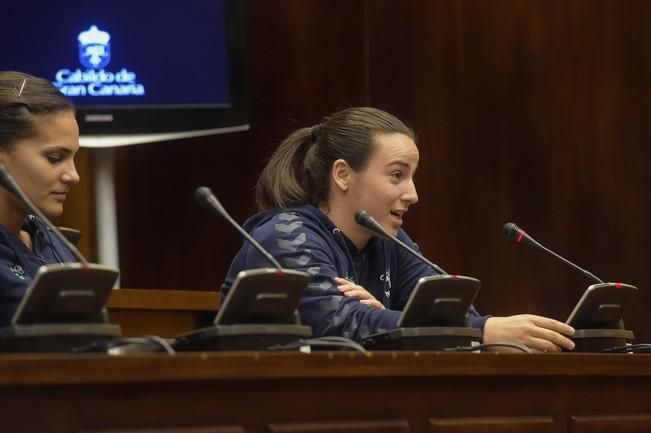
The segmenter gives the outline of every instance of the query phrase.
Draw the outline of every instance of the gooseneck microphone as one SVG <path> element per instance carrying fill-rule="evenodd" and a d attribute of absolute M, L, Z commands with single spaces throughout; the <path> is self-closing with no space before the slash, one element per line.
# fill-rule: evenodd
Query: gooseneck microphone
<path fill-rule="evenodd" d="M 448 275 L 445 271 L 437 265 L 427 259 L 393 235 L 390 233 L 383 227 L 369 214 L 364 210 L 358 210 L 355 214 L 355 219 L 356 223 L 369 230 L 380 237 L 393 241 L 414 256 L 428 265 L 441 274 Z"/>
<path fill-rule="evenodd" d="M 31 201 L 15 181 L 7 169 L 4 164 L 0 164 L 0 182 L 2 186 L 16 196 L 28 209 L 32 213 L 38 216 L 55 235 L 71 252 L 77 260 L 85 266 L 89 264 L 86 259 L 80 252 L 60 231 Z"/>
<path fill-rule="evenodd" d="M 206 207 L 225 219 L 229 224 L 235 228 L 277 269 L 282 272 L 283 269 L 279 262 L 267 251 L 248 233 L 231 217 L 213 193 L 209 187 L 202 186 L 195 189 L 195 197 L 198 203 Z"/>
<path fill-rule="evenodd" d="M 516 223 L 509 222 L 503 226 L 503 231 L 506 236 L 514 240 L 518 243 L 525 243 L 541 250 L 547 254 L 559 260 L 575 270 L 580 272 L 593 281 L 602 285 L 603 281 L 590 272 L 582 268 L 542 245 L 515 224 Z"/>

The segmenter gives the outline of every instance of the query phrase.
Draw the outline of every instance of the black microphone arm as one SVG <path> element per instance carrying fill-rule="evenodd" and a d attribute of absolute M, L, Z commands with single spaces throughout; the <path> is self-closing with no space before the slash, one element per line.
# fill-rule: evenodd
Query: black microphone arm
<path fill-rule="evenodd" d="M 575 270 L 580 272 L 593 281 L 602 285 L 603 281 L 593 274 L 568 260 L 544 246 L 535 240 L 522 229 L 518 227 L 515 223 L 509 222 L 503 226 L 503 231 L 506 236 L 514 240 L 518 243 L 525 243 L 541 250 L 547 254 L 559 260 Z"/>
<path fill-rule="evenodd" d="M 195 198 L 199 204 L 203 205 L 225 219 L 229 224 L 235 228 L 276 268 L 282 271 L 282 267 L 278 261 L 265 249 L 248 233 L 231 217 L 213 193 L 209 187 L 201 186 L 195 190 Z"/>
<path fill-rule="evenodd" d="M 396 243 L 408 252 L 416 257 L 441 274 L 448 275 L 445 271 L 437 265 L 430 261 L 410 247 L 396 237 L 391 234 L 383 227 L 369 214 L 364 210 L 358 210 L 355 214 L 355 219 L 356 223 L 369 230 L 380 237 L 390 240 Z"/>
<path fill-rule="evenodd" d="M 60 231 L 31 201 L 15 181 L 7 169 L 4 164 L 0 164 L 0 182 L 2 186 L 16 196 L 28 209 L 32 213 L 39 217 L 63 244 L 68 248 L 78 261 L 84 265 L 88 265 L 88 261 L 80 252 Z"/>

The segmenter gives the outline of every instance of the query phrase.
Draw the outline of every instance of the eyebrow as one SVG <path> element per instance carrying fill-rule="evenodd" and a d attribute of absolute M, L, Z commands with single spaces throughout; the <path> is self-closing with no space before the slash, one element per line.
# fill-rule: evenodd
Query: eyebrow
<path fill-rule="evenodd" d="M 408 163 L 402 160 L 396 160 L 389 162 L 387 165 L 387 167 L 389 167 L 393 165 L 399 165 L 408 169 L 410 169 L 412 166 Z M 419 165 L 417 165 L 413 167 L 413 171 L 415 172 L 417 170 L 418 166 Z"/>
<path fill-rule="evenodd" d="M 68 154 L 72 154 L 73 152 L 72 150 L 62 145 L 59 145 L 54 144 L 50 145 L 47 145 L 44 149 L 44 151 L 57 151 L 62 152 Z"/>
<path fill-rule="evenodd" d="M 404 166 L 408 168 L 410 167 L 409 163 L 406 162 L 401 160 L 395 160 L 388 163 L 387 166 L 395 165 L 399 165 Z"/>

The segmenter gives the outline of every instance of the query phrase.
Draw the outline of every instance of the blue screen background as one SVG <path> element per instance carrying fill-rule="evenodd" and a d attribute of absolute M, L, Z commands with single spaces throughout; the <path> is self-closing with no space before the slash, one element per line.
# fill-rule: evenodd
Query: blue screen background
<path fill-rule="evenodd" d="M 93 25 L 110 34 L 111 62 L 102 69 L 115 73 L 124 68 L 136 74 L 136 82 L 144 86 L 145 94 L 141 96 L 88 96 L 70 97 L 78 107 L 93 106 L 130 106 L 199 105 L 228 106 L 230 102 L 226 7 L 224 0 L 159 0 L 155 2 L 136 0 L 127 1 L 67 0 L 63 3 L 40 0 L 25 0 L 4 5 L 0 20 L 0 69 L 22 71 L 54 81 L 56 72 L 62 68 L 88 70 L 80 62 L 78 54 L 78 34 Z"/>

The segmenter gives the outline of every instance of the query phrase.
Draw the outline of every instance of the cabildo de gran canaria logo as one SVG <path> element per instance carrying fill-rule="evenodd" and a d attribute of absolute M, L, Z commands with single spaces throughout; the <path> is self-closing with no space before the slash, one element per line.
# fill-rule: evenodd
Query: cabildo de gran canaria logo
<path fill-rule="evenodd" d="M 89 29 L 78 34 L 78 51 L 80 63 L 85 67 L 85 71 L 80 68 L 72 69 L 61 69 L 57 71 L 53 84 L 64 94 L 71 97 L 82 96 L 140 96 L 145 95 L 145 87 L 136 81 L 136 73 L 124 67 L 115 72 L 108 71 L 104 69 L 111 61 L 111 36 L 108 32 L 100 30 L 97 26 L 91 25 Z"/>

